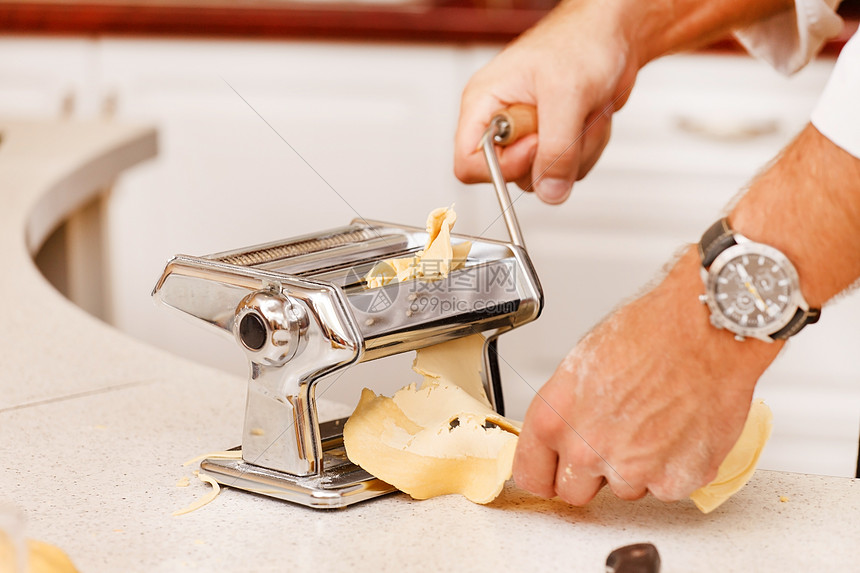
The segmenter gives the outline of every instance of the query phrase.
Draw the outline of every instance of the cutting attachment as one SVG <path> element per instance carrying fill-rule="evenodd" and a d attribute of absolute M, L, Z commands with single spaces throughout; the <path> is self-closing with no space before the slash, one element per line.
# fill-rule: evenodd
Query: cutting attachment
<path fill-rule="evenodd" d="M 314 390 L 321 379 L 337 375 L 352 365 L 409 351 L 481 332 L 485 337 L 483 380 L 488 399 L 500 414 L 504 408 L 496 351 L 498 335 L 537 318 L 543 306 L 543 293 L 527 253 L 521 245 L 455 234 L 452 243 L 473 242 L 466 264 L 441 280 L 412 280 L 368 289 L 365 277 L 379 261 L 417 254 L 428 240 L 427 230 L 361 219 L 341 228 L 283 241 L 200 257 L 178 255 L 169 261 L 152 294 L 156 300 L 188 315 L 235 341 L 251 363 L 240 460 L 205 459 L 200 467 L 222 484 L 318 508 L 340 507 L 391 492 L 393 488 L 348 461 L 341 438 L 344 419 L 319 423 Z"/>

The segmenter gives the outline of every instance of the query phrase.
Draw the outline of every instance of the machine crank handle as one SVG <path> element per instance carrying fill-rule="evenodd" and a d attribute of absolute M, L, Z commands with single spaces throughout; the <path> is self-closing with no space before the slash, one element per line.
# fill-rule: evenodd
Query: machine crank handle
<path fill-rule="evenodd" d="M 537 132 L 537 115 L 535 106 L 523 104 L 515 104 L 495 113 L 481 139 L 480 146 L 486 159 L 491 178 L 510 237 L 513 244 L 525 248 L 525 244 L 498 159 L 495 149 L 496 144 L 503 146 L 509 145 L 527 135 Z"/>

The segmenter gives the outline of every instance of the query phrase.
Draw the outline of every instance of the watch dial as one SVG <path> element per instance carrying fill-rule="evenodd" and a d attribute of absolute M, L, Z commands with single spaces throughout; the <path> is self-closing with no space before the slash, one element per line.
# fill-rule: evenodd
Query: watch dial
<path fill-rule="evenodd" d="M 730 260 L 720 271 L 715 280 L 714 291 L 715 300 L 722 313 L 732 322 L 744 328 L 762 328 L 781 318 L 791 299 L 792 282 L 784 269 L 769 257 L 755 254 L 742 255 Z"/>

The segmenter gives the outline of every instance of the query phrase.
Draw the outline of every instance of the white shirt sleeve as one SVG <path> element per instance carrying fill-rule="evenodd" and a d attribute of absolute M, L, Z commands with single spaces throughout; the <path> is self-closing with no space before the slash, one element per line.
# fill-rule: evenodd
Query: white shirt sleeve
<path fill-rule="evenodd" d="M 812 113 L 811 120 L 816 129 L 835 144 L 854 156 L 860 158 L 860 95 L 860 33 L 855 33 L 842 50 L 822 95 Z"/>
<path fill-rule="evenodd" d="M 826 41 L 839 33 L 843 26 L 843 20 L 834 12 L 842 0 L 795 0 L 795 9 L 782 12 L 742 30 L 736 30 L 734 34 L 736 38 L 750 54 L 766 61 L 781 73 L 792 74 L 806 65 L 820 50 Z"/>

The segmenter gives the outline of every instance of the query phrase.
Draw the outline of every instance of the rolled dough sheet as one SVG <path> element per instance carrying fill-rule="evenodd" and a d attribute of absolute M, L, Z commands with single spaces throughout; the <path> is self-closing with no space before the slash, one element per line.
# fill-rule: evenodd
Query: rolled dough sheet
<path fill-rule="evenodd" d="M 396 392 L 393 397 L 378 396 L 369 389 L 364 389 L 358 406 L 344 427 L 344 443 L 349 459 L 377 477 L 419 500 L 447 494 L 461 494 L 475 503 L 487 503 L 496 498 L 510 476 L 520 425 L 501 416 L 490 407 L 482 388 L 479 396 L 473 395 L 476 384 L 480 386 L 481 349 L 484 343 L 483 336 L 474 335 L 417 351 L 413 369 L 424 376 L 423 384 L 413 383 Z"/>
<path fill-rule="evenodd" d="M 718 507 L 746 484 L 753 475 L 761 453 L 770 436 L 772 428 L 772 412 L 762 399 L 757 399 L 752 405 L 740 437 L 718 469 L 718 475 L 711 483 L 695 491 L 690 497 L 702 512 L 709 513 Z"/>
<path fill-rule="evenodd" d="M 471 242 L 467 241 L 452 245 L 450 232 L 457 219 L 453 206 L 435 209 L 429 214 L 426 225 L 428 239 L 423 250 L 414 256 L 380 261 L 369 272 L 365 279 L 368 289 L 384 286 L 392 282 L 399 282 L 419 278 L 426 280 L 433 280 L 447 276 L 449 272 L 463 266 L 471 248 Z"/>
<path fill-rule="evenodd" d="M 378 396 L 369 389 L 364 389 L 359 404 L 344 428 L 344 444 L 349 458 L 370 473 L 418 499 L 459 492 L 476 503 L 487 503 L 498 495 L 506 480 L 510 478 L 519 425 L 500 416 L 491 408 L 481 377 L 485 339 L 477 334 L 416 351 L 413 369 L 425 378 L 420 386 L 414 383 L 396 392 L 393 397 Z M 451 245 L 451 230 L 457 217 L 452 207 L 433 210 L 428 217 L 426 226 L 428 240 L 423 250 L 413 257 L 386 260 L 375 265 L 365 278 L 368 288 L 383 286 L 392 282 L 416 279 L 433 280 L 445 277 L 453 270 L 463 265 L 471 247 L 469 241 Z"/>
<path fill-rule="evenodd" d="M 417 351 L 416 358 L 413 363 L 413 370 L 433 382 L 448 381 L 454 383 L 487 408 L 491 406 L 486 394 L 482 377 L 483 363 L 483 348 L 485 344 L 484 336 L 478 334 L 424 348 Z"/>

